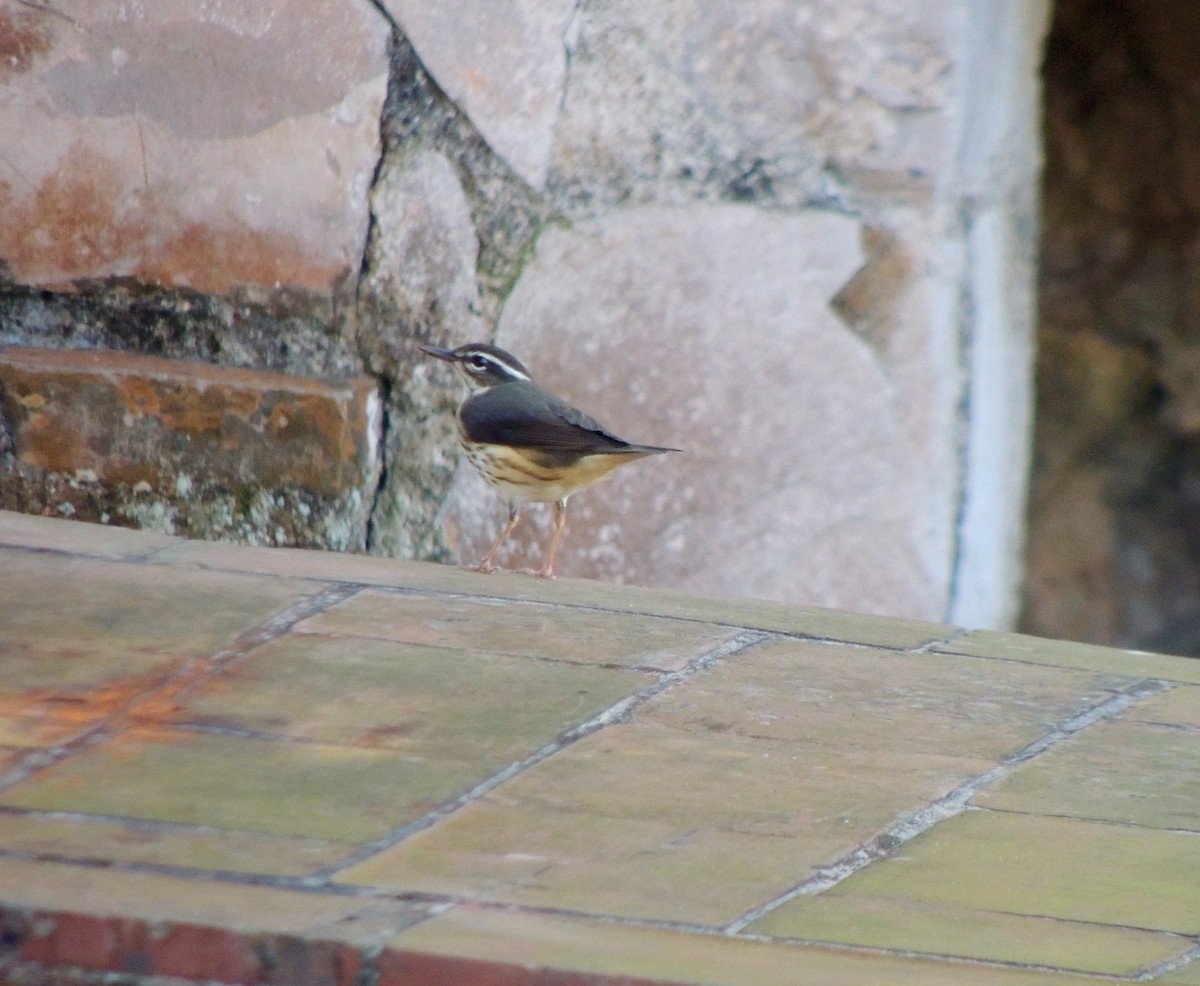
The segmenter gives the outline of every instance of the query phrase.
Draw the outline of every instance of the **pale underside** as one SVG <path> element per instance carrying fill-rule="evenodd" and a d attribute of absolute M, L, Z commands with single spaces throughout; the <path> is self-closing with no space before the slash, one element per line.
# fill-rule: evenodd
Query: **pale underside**
<path fill-rule="evenodd" d="M 577 460 L 569 470 L 538 465 L 535 451 L 491 444 L 465 448 L 468 458 L 505 502 L 552 502 L 565 499 L 572 494 L 598 481 L 623 464 L 656 453 L 648 450 L 633 450 L 586 455 Z"/>

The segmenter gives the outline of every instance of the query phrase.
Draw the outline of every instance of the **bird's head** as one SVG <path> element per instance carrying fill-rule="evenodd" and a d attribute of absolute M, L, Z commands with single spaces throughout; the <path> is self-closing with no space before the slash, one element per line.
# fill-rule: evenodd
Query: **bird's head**
<path fill-rule="evenodd" d="M 509 353 L 497 347 L 482 343 L 470 343 L 452 350 L 429 345 L 418 346 L 426 354 L 450 363 L 458 370 L 473 392 L 501 384 L 517 381 L 531 381 L 531 375 L 522 363 Z"/>

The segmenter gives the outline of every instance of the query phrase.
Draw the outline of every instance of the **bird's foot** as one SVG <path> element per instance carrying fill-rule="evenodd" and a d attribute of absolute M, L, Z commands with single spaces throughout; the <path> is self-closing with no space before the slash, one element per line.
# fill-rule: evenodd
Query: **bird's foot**
<path fill-rule="evenodd" d="M 528 568 L 516 569 L 510 570 L 515 574 L 533 577 L 543 579 L 555 579 L 556 576 L 552 569 L 544 567 L 538 569 Z"/>
<path fill-rule="evenodd" d="M 495 565 L 489 560 L 486 559 L 473 565 L 467 565 L 461 566 L 467 570 L 486 574 L 490 574 L 502 570 Z"/>

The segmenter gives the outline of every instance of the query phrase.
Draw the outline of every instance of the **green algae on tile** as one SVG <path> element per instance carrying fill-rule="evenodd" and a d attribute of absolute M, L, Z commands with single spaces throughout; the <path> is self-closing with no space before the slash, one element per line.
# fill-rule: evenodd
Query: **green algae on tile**
<path fill-rule="evenodd" d="M 1136 721 L 1145 723 L 1192 727 L 1200 731 L 1200 686 L 1179 686 L 1147 698 L 1125 712 L 1121 718 L 1127 721 Z"/>
<path fill-rule="evenodd" d="M 372 839 L 421 815 L 487 777 L 476 763 L 413 757 L 393 750 L 209 734 L 161 729 L 138 729 L 81 751 L 0 792 L 0 804 L 34 809 L 156 820 L 350 843 Z"/>
<path fill-rule="evenodd" d="M 531 969 L 545 970 L 548 982 L 702 983 L 706 986 L 1006 986 L 1081 986 L 1109 981 L 1088 976 L 1066 978 L 1057 973 L 849 951 L 638 926 L 563 914 L 457 906 L 400 932 L 386 942 L 383 960 L 431 982 L 436 972 L 456 968 L 455 960 L 480 962 L 500 982 L 518 982 Z"/>
<path fill-rule="evenodd" d="M 902 852 L 870 865 L 839 885 L 839 893 L 905 900 L 1195 935 L 1200 921 L 1200 839 L 1194 834 L 1073 819 L 975 809 L 940 823 L 905 845 Z"/>
<path fill-rule="evenodd" d="M 585 609 L 571 609 L 526 602 L 392 594 L 370 589 L 301 623 L 299 630 L 390 640 L 412 644 L 528 656 L 562 661 L 648 668 L 663 671 L 679 670 L 694 659 L 734 637 L 736 631 L 729 628 L 651 616 Z"/>
<path fill-rule="evenodd" d="M 789 869 L 805 854 L 811 863 L 833 855 L 841 846 L 829 840 L 807 839 L 802 846 L 766 833 L 717 831 L 697 823 L 689 832 L 678 820 L 599 815 L 566 807 L 556 810 L 543 804 L 514 804 L 503 798 L 487 798 L 458 810 L 453 817 L 337 874 L 338 882 L 396 892 L 420 892 L 640 918 L 716 923 L 726 921 L 787 889 Z"/>
<path fill-rule="evenodd" d="M 245 631 L 314 591 L 312 585 L 283 579 L 195 571 L 0 550 L 0 613 L 4 613 L 0 649 L 5 671 L 0 693 L 10 694 L 49 689 L 69 697 L 126 678 L 147 674 L 187 659 L 212 657 Z"/>
<path fill-rule="evenodd" d="M 50 861 L 0 858 L 0 898 L 6 905 L 50 914 L 61 912 L 157 922 L 182 922 L 242 932 L 271 932 L 301 935 L 342 921 L 370 906 L 369 902 L 348 897 L 198 878 Z"/>
<path fill-rule="evenodd" d="M 889 897 L 879 897 L 838 891 L 793 899 L 746 928 L 748 933 L 931 954 L 1129 976 L 1178 954 L 1187 944 L 1181 936 L 1036 916 L 1020 915 Z"/>
<path fill-rule="evenodd" d="M 346 854 L 346 844 L 303 838 L 274 836 L 212 828 L 161 824 L 90 816 L 0 811 L 0 849 L 47 858 L 111 861 L 274 876 L 303 876 Z"/>
<path fill-rule="evenodd" d="M 1200 956 L 1196 956 L 1181 966 L 1157 977 L 1153 982 L 1165 984 L 1169 986 L 1200 986 Z"/>
<path fill-rule="evenodd" d="M 657 677 L 637 672 L 435 647 L 412 646 L 374 639 L 306 634 L 289 634 L 257 650 L 181 696 L 172 720 L 368 747 L 386 748 L 434 761 L 477 762 L 481 767 L 496 768 L 523 758 L 626 697 L 655 682 Z"/>
<path fill-rule="evenodd" d="M 798 640 L 774 640 L 737 653 L 649 702 L 638 716 L 688 729 L 719 731 L 793 742 L 840 752 L 894 750 L 992 760 L 1007 757 L 1071 716 L 1108 698 L 1121 679 L 1113 675 L 1008 663 L 993 663 L 940 654 L 896 652 L 874 648 L 833 646 Z"/>
<path fill-rule="evenodd" d="M 1200 833 L 1200 734 L 1164 726 L 1117 721 L 1097 723 L 1012 772 L 994 787 L 977 795 L 974 802 L 984 807 L 1038 814 L 1072 816 L 1170 829 L 1186 829 Z"/>
<path fill-rule="evenodd" d="M 935 645 L 933 649 L 941 652 L 1017 661 L 1112 673 L 1134 678 L 1158 678 L 1200 685 L 1200 660 L 1138 651 L 1123 650 L 1097 645 L 1041 638 L 1009 632 L 974 630 Z"/>
<path fill-rule="evenodd" d="M 155 568 L 147 565 L 0 549 L 0 663 L 5 671 L 0 684 L 0 742 L 29 747 L 45 747 L 65 742 L 182 672 L 219 653 L 244 632 L 304 598 L 315 587 L 289 580 Z"/>
<path fill-rule="evenodd" d="M 948 790 L 971 773 L 987 768 L 986 762 L 885 752 L 870 756 L 825 750 L 817 756 L 802 756 L 788 744 L 702 731 L 691 733 L 635 720 L 632 724 L 611 726 L 570 746 L 426 830 L 339 875 L 341 880 L 394 890 L 449 892 L 517 903 L 713 924 L 728 922 L 811 876 L 815 867 L 834 861 L 877 833 L 897 816 Z"/>

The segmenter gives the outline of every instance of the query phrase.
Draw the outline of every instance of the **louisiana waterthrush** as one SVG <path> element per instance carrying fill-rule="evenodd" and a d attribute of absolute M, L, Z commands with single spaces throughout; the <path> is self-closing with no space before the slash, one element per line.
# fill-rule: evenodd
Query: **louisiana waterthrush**
<path fill-rule="evenodd" d="M 555 555 L 565 522 L 567 499 L 574 493 L 594 483 L 626 462 L 676 449 L 629 443 L 610 434 L 595 419 L 539 387 L 521 362 L 505 351 L 489 344 L 471 343 L 452 350 L 428 345 L 418 347 L 426 354 L 453 364 L 472 390 L 457 411 L 458 434 L 467 457 L 507 505 L 509 517 L 501 535 L 476 568 L 484 572 L 493 572 L 496 553 L 514 529 L 523 503 L 554 502 L 554 528 L 546 563 L 535 575 L 551 579 Z"/>

